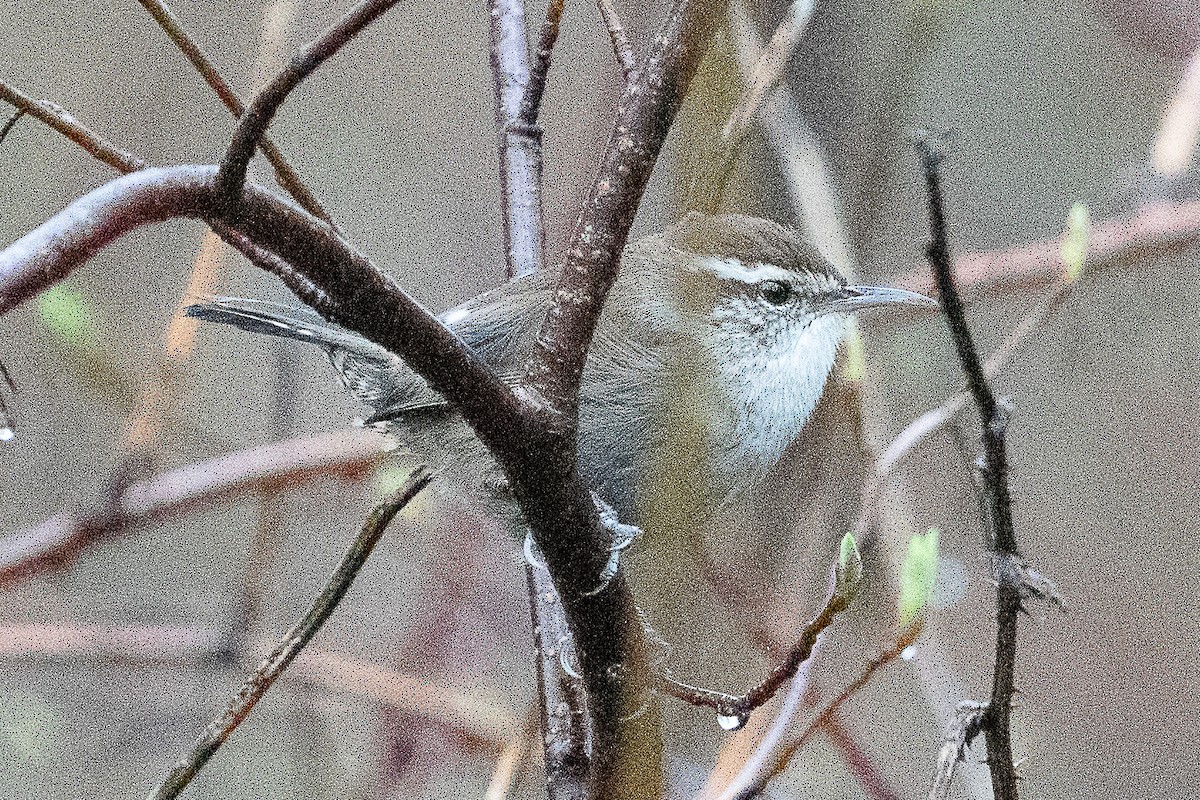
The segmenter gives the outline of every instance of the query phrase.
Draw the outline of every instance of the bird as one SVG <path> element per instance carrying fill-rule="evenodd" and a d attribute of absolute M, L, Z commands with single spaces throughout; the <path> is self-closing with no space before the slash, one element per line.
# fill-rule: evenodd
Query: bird
<path fill-rule="evenodd" d="M 580 473 L 603 506 L 622 520 L 641 525 L 658 463 L 670 462 L 672 475 L 695 475 L 697 488 L 689 496 L 701 517 L 761 483 L 811 415 L 820 398 L 852 316 L 860 310 L 888 304 L 937 305 L 929 297 L 902 289 L 851 285 L 802 233 L 769 220 L 738 214 L 711 215 L 691 211 L 661 233 L 629 242 L 622 254 L 620 270 L 598 322 L 581 381 L 577 451 Z M 451 405 L 392 352 L 305 309 L 234 297 L 212 297 L 188 306 L 186 315 L 256 333 L 299 340 L 324 350 L 347 390 L 373 410 L 364 422 L 391 435 L 405 448 L 437 465 L 471 495 L 503 499 L 506 485 L 495 462 Z M 442 313 L 439 318 L 506 381 L 517 381 L 551 302 L 558 273 L 545 271 L 508 282 Z M 697 435 L 675 436 L 681 425 Z"/>

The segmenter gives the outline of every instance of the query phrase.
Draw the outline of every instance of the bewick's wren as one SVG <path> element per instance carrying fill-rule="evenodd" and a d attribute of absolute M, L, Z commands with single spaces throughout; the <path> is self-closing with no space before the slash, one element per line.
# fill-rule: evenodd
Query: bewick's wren
<path fill-rule="evenodd" d="M 600 319 L 581 385 L 578 456 L 583 477 L 627 522 L 639 522 L 638 491 L 656 459 L 682 459 L 707 473 L 697 503 L 710 509 L 764 477 L 798 433 L 818 402 L 851 313 L 867 307 L 891 303 L 932 304 L 928 297 L 898 289 L 852 286 L 799 234 L 767 220 L 738 215 L 708 216 L 692 212 L 665 233 L 631 242 L 623 253 L 621 271 Z M 366 422 L 384 427 L 420 455 L 464 475 L 470 484 L 497 477 L 493 461 L 444 401 L 394 355 L 360 336 L 324 321 L 312 312 L 249 300 L 218 298 L 187 308 L 190 316 L 312 343 L 325 349 L 347 388 L 375 411 Z M 506 283 L 442 314 L 440 319 L 502 375 L 519 375 L 551 299 L 554 275 L 540 274 Z M 671 453 L 671 427 L 683 419 L 701 432 L 699 453 Z"/>

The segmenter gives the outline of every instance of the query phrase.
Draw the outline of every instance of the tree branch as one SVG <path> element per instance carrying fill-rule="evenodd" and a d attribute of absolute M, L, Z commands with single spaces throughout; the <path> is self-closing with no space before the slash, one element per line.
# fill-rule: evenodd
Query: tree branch
<path fill-rule="evenodd" d="M 993 554 L 993 570 L 997 583 L 997 637 L 992 691 L 983 723 L 995 800 L 1017 800 L 1017 778 L 1012 752 L 1010 723 L 1015 671 L 1017 616 L 1021 610 L 1025 566 L 1016 545 L 1008 481 L 1008 462 L 1005 439 L 1008 419 L 992 391 L 965 319 L 963 305 L 954 282 L 950 260 L 939 170 L 942 153 L 928 136 L 917 144 L 924 166 L 932 236 L 928 254 L 943 311 L 967 381 L 968 389 L 979 411 L 984 452 L 981 474 L 981 500 L 990 535 L 989 546 Z"/>
<path fill-rule="evenodd" d="M 433 478 L 425 467 L 418 467 L 399 490 L 370 514 L 361 532 L 306 615 L 291 628 L 277 647 L 262 663 L 229 704 L 223 713 L 213 720 L 197 740 L 190 752 L 175 766 L 161 784 L 150 796 L 151 800 L 166 800 L 177 797 L 217 750 L 248 715 L 255 705 L 318 631 L 337 607 L 395 515 L 409 503 Z"/>
<path fill-rule="evenodd" d="M 620 21 L 612 0 L 597 0 L 597 5 L 608 33 L 615 57 L 622 72 L 622 77 L 627 85 L 633 81 L 637 68 L 637 61 L 630 42 Z"/>
<path fill-rule="evenodd" d="M 505 383 L 433 315 L 402 291 L 396 283 L 320 221 L 253 184 L 246 187 L 236 231 L 273 252 L 313 287 L 320 287 L 320 296 L 301 297 L 326 317 L 356 331 L 405 359 L 431 386 L 459 406 L 487 443 L 511 436 L 513 421 L 521 416 L 526 407 Z M 0 315 L 61 279 L 112 240 L 144 224 L 181 216 L 208 218 L 218 216 L 215 192 L 216 167 L 188 166 L 146 170 L 116 179 L 84 196 L 0 253 Z"/>
<path fill-rule="evenodd" d="M 242 117 L 246 110 L 244 105 L 205 52 L 195 41 L 167 5 L 159 0 L 138 0 L 141 4 L 189 61 L 230 112 L 235 119 Z M 264 134 L 258 146 L 273 168 L 280 186 L 303 208 L 314 216 L 336 227 L 330 215 L 269 137 Z"/>
<path fill-rule="evenodd" d="M 531 82 L 525 32 L 525 14 L 522 0 L 488 0 L 491 63 L 493 73 L 507 270 L 509 278 L 532 274 L 540 269 L 544 258 L 544 228 L 541 203 L 542 162 L 541 133 L 537 120 L 550 54 L 558 28 L 557 22 L 562 10 L 561 0 L 551 0 L 535 73 Z"/>
<path fill-rule="evenodd" d="M 287 67 L 260 91 L 240 119 L 220 168 L 217 193 L 218 204 L 224 209 L 236 208 L 239 194 L 244 183 L 249 162 L 276 112 L 293 89 L 329 58 L 335 54 L 364 28 L 392 7 L 398 0 L 364 0 L 292 58 Z"/>
<path fill-rule="evenodd" d="M 386 441 L 373 432 L 351 430 L 278 442 L 227 454 L 126 485 L 110 505 L 80 513 L 61 512 L 31 528 L 0 538 L 0 588 L 47 570 L 61 568 L 91 544 L 148 522 L 168 519 L 223 498 L 259 491 L 266 487 L 296 487 L 323 475 L 348 480 L 359 479 L 380 463 L 386 453 Z"/>

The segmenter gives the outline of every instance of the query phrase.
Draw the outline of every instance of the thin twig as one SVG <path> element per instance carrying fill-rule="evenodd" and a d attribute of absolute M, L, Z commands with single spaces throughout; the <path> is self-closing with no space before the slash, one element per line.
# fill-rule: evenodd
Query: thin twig
<path fill-rule="evenodd" d="M 877 520 L 880 500 L 884 484 L 909 455 L 922 443 L 947 427 L 970 399 L 969 393 L 964 391 L 951 396 L 938 406 L 919 415 L 895 436 L 884 451 L 877 459 L 870 476 L 862 488 L 860 508 L 853 533 L 858 541 L 865 541 L 871 534 Z M 1065 280 L 1044 296 L 1010 332 L 983 364 L 983 371 L 989 380 L 995 379 L 1010 363 L 1028 341 L 1031 334 L 1042 326 L 1051 314 L 1067 300 L 1079 283 Z"/>
<path fill-rule="evenodd" d="M 4 140 L 10 132 L 25 114 L 27 113 L 25 109 L 19 108 L 16 112 L 0 129 L 0 143 L 3 143 Z"/>
<path fill-rule="evenodd" d="M 138 0 L 171 40 L 185 56 L 229 111 L 236 120 L 245 114 L 245 106 L 205 52 L 193 38 L 166 4 L 160 0 Z M 306 185 L 270 138 L 264 134 L 258 146 L 273 168 L 280 186 L 305 210 L 330 224 L 335 225 L 329 213 Z"/>
<path fill-rule="evenodd" d="M 308 612 L 287 634 L 231 701 L 223 713 L 213 720 L 197 740 L 190 751 L 172 770 L 157 789 L 148 796 L 153 800 L 162 800 L 177 797 L 223 743 L 245 718 L 282 672 L 320 629 L 344 596 L 391 521 L 432 479 L 431 473 L 421 466 L 413 472 L 401 488 L 371 513 L 361 532 Z"/>
<path fill-rule="evenodd" d="M 997 585 L 997 633 L 993 685 L 984 722 L 989 767 L 995 800 L 1017 800 L 1017 778 L 1012 752 L 1010 723 L 1015 671 L 1017 618 L 1021 608 L 1025 566 L 1016 545 L 1008 481 L 1008 460 L 1005 441 L 1007 417 L 992 390 L 965 320 L 963 305 L 954 282 L 950 260 L 939 170 L 942 154 L 931 138 L 925 137 L 918 144 L 925 172 L 932 238 L 928 253 L 943 311 L 967 381 L 968 389 L 979 411 L 984 452 L 981 474 L 981 500 L 990 535 L 988 544 L 993 554 L 993 570 Z"/>
<path fill-rule="evenodd" d="M 620 21 L 612 0 L 597 0 L 597 5 L 608 33 L 615 57 L 621 69 L 624 81 L 627 85 L 634 80 L 637 67 L 637 61 L 631 44 Z"/>
<path fill-rule="evenodd" d="M 261 90 L 240 118 L 220 168 L 217 193 L 218 203 L 224 208 L 236 208 L 239 194 L 245 181 L 248 164 L 275 114 L 292 90 L 329 58 L 335 54 L 364 28 L 396 4 L 397 0 L 364 0 L 293 57 L 285 69 Z"/>
<path fill-rule="evenodd" d="M 128 173 L 147 168 L 148 163 L 106 141 L 84 126 L 65 110 L 50 101 L 34 99 L 0 80 L 0 98 L 59 132 L 98 160 L 123 173 Z"/>
<path fill-rule="evenodd" d="M 778 752 L 770 767 L 761 771 L 750 781 L 723 795 L 721 800 L 750 800 L 761 795 L 769 781 L 781 773 L 815 733 L 824 727 L 828 719 L 837 714 L 843 705 L 859 693 L 881 669 L 899 659 L 906 648 L 914 642 L 922 630 L 922 623 L 919 619 L 905 629 L 892 645 L 869 662 L 859 677 L 823 706 L 821 710 L 795 738 Z"/>
<path fill-rule="evenodd" d="M 562 7 L 558 0 L 551 0 L 534 73 L 530 74 L 526 36 L 523 0 L 488 0 L 490 57 L 494 83 L 494 93 L 507 273 L 510 278 L 532 274 L 540 270 L 544 260 L 544 228 L 541 200 L 542 166 L 541 130 L 537 122 L 550 54 L 557 33 Z"/>
<path fill-rule="evenodd" d="M 533 65 L 529 72 L 528 78 L 520 105 L 519 120 L 530 125 L 535 124 L 539 114 L 551 60 L 552 52 L 558 38 L 562 16 L 565 6 L 565 0 L 550 0 L 547 7 L 546 17 L 540 31 Z"/>
<path fill-rule="evenodd" d="M 690 704 L 711 707 L 734 728 L 740 728 L 748 720 L 750 713 L 770 700 L 784 683 L 794 677 L 802 664 L 809 658 L 819 635 L 832 623 L 835 616 L 847 607 L 850 598 L 832 588 L 823 609 L 804 629 L 796 641 L 788 651 L 780 664 L 776 666 L 765 680 L 742 695 L 738 696 L 692 686 L 678 681 L 665 671 L 659 680 L 659 689 Z"/>
<path fill-rule="evenodd" d="M 784 19 L 780 23 L 745 79 L 745 89 L 725 123 L 709 157 L 710 162 L 708 171 L 692 188 L 689 199 L 689 207 L 712 214 L 719 207 L 730 172 L 753 121 L 769 92 L 782 78 L 786 66 L 803 37 L 814 10 L 816 0 L 793 0 Z"/>

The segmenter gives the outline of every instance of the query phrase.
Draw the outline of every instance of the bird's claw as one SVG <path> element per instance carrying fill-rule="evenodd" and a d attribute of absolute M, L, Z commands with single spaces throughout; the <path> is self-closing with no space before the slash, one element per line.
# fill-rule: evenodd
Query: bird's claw
<path fill-rule="evenodd" d="M 621 554 L 633 544 L 644 532 L 636 526 L 622 523 L 615 509 L 592 491 L 591 496 L 597 510 L 601 524 L 609 535 L 609 558 L 600 575 L 597 586 L 583 595 L 589 597 L 600 593 L 608 586 L 619 570 Z"/>

